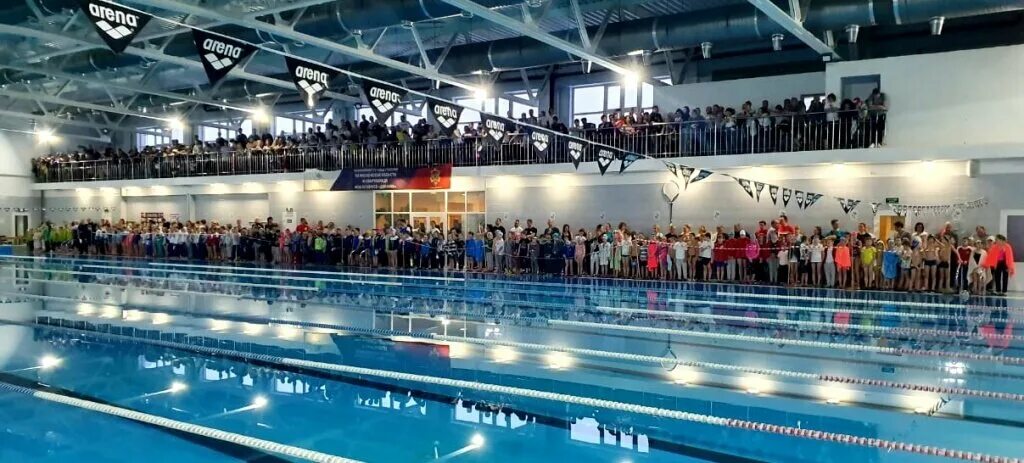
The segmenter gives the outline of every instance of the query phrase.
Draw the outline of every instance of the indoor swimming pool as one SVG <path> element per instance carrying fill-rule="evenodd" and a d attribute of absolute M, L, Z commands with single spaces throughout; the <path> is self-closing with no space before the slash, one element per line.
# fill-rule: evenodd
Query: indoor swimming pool
<path fill-rule="evenodd" d="M 1 257 L 0 266 L 0 421 L 0 461 L 65 462 L 297 461 L 422 462 L 837 462 L 1024 461 L 1020 438 L 1024 424 L 1024 336 L 1015 329 L 1024 313 L 1024 299 L 790 289 L 732 285 L 593 279 L 528 279 L 457 273 L 382 273 L 324 268 L 292 270 L 181 262 L 161 263 L 127 259 Z"/>

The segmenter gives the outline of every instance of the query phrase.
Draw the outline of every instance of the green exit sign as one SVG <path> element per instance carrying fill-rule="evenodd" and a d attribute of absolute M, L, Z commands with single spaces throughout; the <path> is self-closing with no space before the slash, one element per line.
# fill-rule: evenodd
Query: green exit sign
<path fill-rule="evenodd" d="M 899 197 L 886 197 L 885 199 L 885 203 L 888 204 L 899 204 Z"/>

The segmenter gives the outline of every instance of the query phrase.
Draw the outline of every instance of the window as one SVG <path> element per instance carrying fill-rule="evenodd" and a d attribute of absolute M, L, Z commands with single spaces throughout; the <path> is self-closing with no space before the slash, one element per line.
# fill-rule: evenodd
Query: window
<path fill-rule="evenodd" d="M 419 102 L 414 101 L 409 103 L 403 104 L 401 107 L 409 111 L 415 111 L 420 108 L 420 116 L 404 113 L 395 113 L 384 122 L 386 126 L 394 126 L 401 120 L 401 116 L 405 116 L 408 123 L 412 125 L 416 124 L 422 119 L 426 117 L 426 106 Z M 365 116 L 368 120 L 375 117 L 371 108 L 367 107 L 357 108 L 355 117 L 357 124 Z"/>
<path fill-rule="evenodd" d="M 253 128 L 251 119 L 245 119 L 241 121 L 237 120 L 230 120 L 208 121 L 197 126 L 197 133 L 202 141 L 206 142 L 215 141 L 220 136 L 226 139 L 233 139 L 237 134 L 238 128 L 241 128 L 244 134 L 249 135 L 253 135 Z"/>
<path fill-rule="evenodd" d="M 139 150 L 145 147 L 160 147 L 170 145 L 173 141 L 184 142 L 183 138 L 184 134 L 182 129 L 172 129 L 161 127 L 143 127 L 138 129 L 141 132 L 136 134 L 136 146 Z"/>
<path fill-rule="evenodd" d="M 618 111 L 632 112 L 638 108 L 643 112 L 652 110 L 655 105 L 654 98 L 654 85 L 643 81 L 637 85 L 625 85 L 615 82 L 600 84 L 595 84 L 573 87 L 571 95 L 574 119 L 588 118 L 588 122 L 597 123 L 601 116 Z M 665 83 L 670 83 L 670 77 L 655 77 L 655 79 Z"/>
<path fill-rule="evenodd" d="M 457 104 L 471 108 L 464 110 L 460 119 L 462 124 L 481 122 L 480 111 L 507 117 L 510 110 L 513 118 L 517 120 L 533 111 L 535 116 L 539 114 L 538 107 L 503 97 L 491 97 L 482 100 L 474 97 L 457 97 L 453 101 Z M 529 92 L 525 91 L 507 92 L 509 96 L 525 99 L 530 99 Z"/>

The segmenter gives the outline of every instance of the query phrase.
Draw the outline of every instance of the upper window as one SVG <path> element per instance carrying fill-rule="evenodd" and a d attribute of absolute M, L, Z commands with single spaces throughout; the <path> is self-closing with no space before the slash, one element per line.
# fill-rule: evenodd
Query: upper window
<path fill-rule="evenodd" d="M 578 119 L 587 118 L 589 123 L 599 121 L 601 115 L 606 115 L 613 112 L 623 112 L 628 113 L 650 111 L 655 106 L 654 99 L 654 86 L 646 82 L 642 82 L 638 85 L 621 84 L 617 82 L 601 83 L 573 87 L 571 95 L 572 100 L 573 118 Z M 658 77 L 657 80 L 667 83 L 671 80 L 666 77 Z"/>

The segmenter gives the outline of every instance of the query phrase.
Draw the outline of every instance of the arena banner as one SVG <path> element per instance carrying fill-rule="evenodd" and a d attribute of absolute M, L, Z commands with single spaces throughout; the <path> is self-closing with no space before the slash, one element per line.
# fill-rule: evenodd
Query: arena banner
<path fill-rule="evenodd" d="M 575 139 L 568 139 L 567 144 L 568 152 L 576 170 L 577 170 L 583 158 L 590 146 L 588 142 Z"/>
<path fill-rule="evenodd" d="M 246 59 L 256 51 L 257 47 L 253 45 L 204 31 L 200 29 L 192 29 L 193 37 L 198 53 L 211 85 L 215 84 L 224 77 L 242 61 Z"/>
<path fill-rule="evenodd" d="M 482 133 L 485 137 L 486 140 L 499 145 L 503 140 L 507 133 L 511 131 L 510 124 L 506 119 L 484 113 L 481 113 L 480 115 L 484 129 Z"/>
<path fill-rule="evenodd" d="M 338 71 L 331 68 L 307 61 L 286 56 L 285 58 L 289 72 L 298 90 L 304 97 L 303 99 L 309 107 L 314 107 L 319 99 L 329 88 L 330 82 L 337 76 Z"/>
<path fill-rule="evenodd" d="M 85 15 L 95 27 L 99 35 L 113 52 L 122 53 L 132 41 L 151 19 L 151 15 L 123 7 L 119 5 L 98 0 L 80 0 L 80 7 Z"/>
<path fill-rule="evenodd" d="M 377 119 L 383 124 L 394 112 L 401 104 L 402 100 L 408 92 L 406 89 L 376 82 L 366 79 L 362 79 L 362 87 L 366 101 Z"/>
<path fill-rule="evenodd" d="M 440 100 L 432 98 L 427 98 L 428 111 L 437 123 L 441 132 L 448 136 L 452 136 L 460 120 L 463 109 L 462 107 Z"/>
<path fill-rule="evenodd" d="M 380 168 L 347 168 L 342 170 L 331 188 L 332 191 L 374 190 L 442 190 L 451 188 L 452 164 L 442 164 L 437 166 L 416 168 L 406 167 Z"/>
<path fill-rule="evenodd" d="M 550 132 L 534 129 L 530 134 L 530 142 L 538 157 L 543 157 L 547 155 L 554 141 L 554 134 Z"/>
<path fill-rule="evenodd" d="M 610 149 L 602 148 L 598 150 L 597 158 L 597 162 L 601 175 L 604 176 L 608 168 L 616 157 L 615 152 Z"/>

